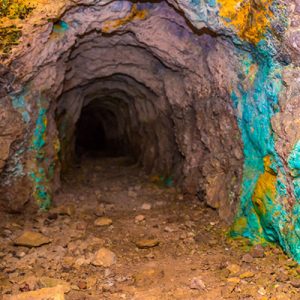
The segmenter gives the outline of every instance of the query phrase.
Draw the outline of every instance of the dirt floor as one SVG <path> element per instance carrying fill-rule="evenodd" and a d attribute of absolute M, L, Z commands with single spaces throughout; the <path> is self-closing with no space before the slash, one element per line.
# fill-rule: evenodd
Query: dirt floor
<path fill-rule="evenodd" d="M 216 212 L 205 206 L 197 199 L 188 199 L 173 188 L 168 188 L 161 185 L 155 177 L 150 178 L 125 158 L 86 158 L 78 168 L 74 168 L 65 179 L 65 183 L 62 191 L 55 201 L 55 207 L 48 212 L 31 215 L 1 215 L 0 226 L 0 290 L 5 299 L 64 299 L 80 300 L 89 299 L 134 299 L 138 300 L 189 299 L 249 299 L 300 299 L 300 269 L 296 263 L 286 257 L 278 247 L 251 247 L 246 240 L 232 240 L 226 237 L 227 226 L 219 220 Z"/>

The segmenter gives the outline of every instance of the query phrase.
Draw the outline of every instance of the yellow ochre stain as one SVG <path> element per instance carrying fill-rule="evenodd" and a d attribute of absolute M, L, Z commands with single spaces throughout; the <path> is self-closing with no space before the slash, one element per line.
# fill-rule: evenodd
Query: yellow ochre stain
<path fill-rule="evenodd" d="M 265 215 L 268 210 L 269 212 L 267 199 L 271 200 L 275 200 L 277 194 L 276 187 L 277 179 L 276 175 L 272 169 L 270 168 L 271 164 L 271 158 L 269 155 L 264 158 L 264 164 L 265 172 L 261 175 L 260 175 L 255 188 L 254 192 L 252 196 L 252 201 L 254 205 L 256 211 L 258 215 Z"/>
<path fill-rule="evenodd" d="M 135 5 L 134 3 L 129 14 L 123 18 L 115 20 L 111 20 L 104 22 L 103 26 L 102 27 L 102 32 L 107 33 L 108 33 L 120 27 L 125 25 L 130 22 L 137 20 L 142 20 L 146 18 L 147 16 L 147 11 L 145 10 L 138 10 L 136 3 Z"/>
<path fill-rule="evenodd" d="M 272 4 L 273 0 L 217 0 L 220 5 L 220 16 L 224 18 L 224 22 L 232 26 L 236 29 L 238 36 L 242 39 L 254 44 L 256 44 L 263 39 L 267 29 L 270 27 L 270 19 L 274 16 L 270 9 Z"/>
<path fill-rule="evenodd" d="M 232 227 L 232 229 L 233 231 L 238 233 L 242 235 L 242 234 L 245 230 L 247 227 L 248 226 L 246 217 L 240 217 L 236 219 Z"/>

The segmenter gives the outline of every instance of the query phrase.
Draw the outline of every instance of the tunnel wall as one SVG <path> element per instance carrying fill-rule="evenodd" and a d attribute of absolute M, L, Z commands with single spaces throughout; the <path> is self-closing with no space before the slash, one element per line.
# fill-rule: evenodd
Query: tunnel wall
<path fill-rule="evenodd" d="M 191 1 L 169 0 L 170 7 L 164 2 L 135 4 L 125 1 L 99 1 L 96 7 L 91 1 L 80 1 L 76 4 L 61 0 L 45 9 L 38 6 L 33 10 L 31 19 L 45 12 L 54 19 L 53 23 L 35 19 L 35 28 L 31 22 L 23 23 L 23 40 L 6 61 L 7 69 L 2 69 L 6 79 L 2 105 L 5 116 L 2 120 L 2 128 L 11 128 L 6 124 L 18 111 L 23 120 L 18 116 L 15 126 L 1 143 L 5 144 L 1 156 L 3 202 L 16 207 L 25 201 L 32 192 L 41 207 L 48 208 L 53 190 L 59 186 L 60 161 L 57 154 L 62 151 L 72 152 L 72 142 L 59 143 L 61 133 L 68 142 L 72 137 L 75 123 L 85 102 L 96 92 L 107 96 L 106 78 L 113 78 L 110 85 L 118 81 L 116 90 L 108 90 L 123 99 L 132 97 L 132 92 L 120 87 L 118 76 L 137 78 L 144 89 L 151 92 L 159 99 L 157 109 L 159 113 L 166 113 L 167 131 L 161 138 L 168 137 L 164 145 L 176 153 L 176 158 L 171 159 L 161 151 L 158 160 L 141 159 L 142 164 L 150 161 L 150 170 L 162 172 L 154 165 L 166 160 L 165 168 L 172 171 L 184 190 L 193 194 L 202 193 L 207 203 L 219 210 L 220 216 L 229 221 L 236 215 L 231 232 L 233 236 L 245 236 L 256 242 L 277 242 L 294 258 L 300 261 L 299 216 L 299 154 L 299 93 L 297 84 L 299 60 L 298 4 L 291 1 L 222 1 Z M 105 43 L 110 52 L 104 51 L 102 59 L 96 59 L 96 54 L 84 55 L 91 51 L 105 49 Z M 129 46 L 138 50 L 132 55 L 122 55 L 120 49 Z M 67 113 L 58 123 L 64 130 L 56 127 L 56 110 Z M 137 58 L 145 55 L 152 61 L 151 67 L 147 65 L 147 60 Z M 102 81 L 102 87 L 92 87 L 96 79 Z M 91 89 L 85 94 L 77 89 Z M 18 192 L 21 185 L 23 193 Z M 85 63 L 85 68 L 79 69 Z"/>

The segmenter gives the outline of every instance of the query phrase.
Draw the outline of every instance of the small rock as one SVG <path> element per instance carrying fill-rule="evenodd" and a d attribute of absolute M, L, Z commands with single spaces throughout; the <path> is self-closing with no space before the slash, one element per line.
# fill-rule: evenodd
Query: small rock
<path fill-rule="evenodd" d="M 29 284 L 26 283 L 22 285 L 19 289 L 19 291 L 23 292 L 27 292 L 31 290 L 30 289 Z"/>
<path fill-rule="evenodd" d="M 86 257 L 80 257 L 76 259 L 74 263 L 74 268 L 79 269 L 80 269 L 81 266 L 90 264 L 91 262 L 91 260 L 89 259 L 84 258 Z"/>
<path fill-rule="evenodd" d="M 300 288 L 300 279 L 296 279 L 292 281 L 291 280 L 291 285 L 296 288 Z"/>
<path fill-rule="evenodd" d="M 158 246 L 160 242 L 156 239 L 142 239 L 144 240 L 140 240 L 135 243 L 138 248 L 141 249 L 145 249 L 152 248 Z"/>
<path fill-rule="evenodd" d="M 236 274 L 240 272 L 240 266 L 236 264 L 231 264 L 227 266 L 227 268 L 231 274 Z"/>
<path fill-rule="evenodd" d="M 258 244 L 260 245 L 255 245 L 251 250 L 251 254 L 253 258 L 261 258 L 265 257 L 264 247 L 263 249 L 262 245 Z"/>
<path fill-rule="evenodd" d="M 71 269 L 74 263 L 74 258 L 72 257 L 64 257 L 61 263 L 63 268 L 67 269 Z"/>
<path fill-rule="evenodd" d="M 101 205 L 95 208 L 93 212 L 94 212 L 94 213 L 97 217 L 101 217 L 104 216 L 106 210 L 104 204 Z"/>
<path fill-rule="evenodd" d="M 58 214 L 56 213 L 49 213 L 47 217 L 48 220 L 56 220 L 58 218 Z"/>
<path fill-rule="evenodd" d="M 143 215 L 138 215 L 135 217 L 135 221 L 136 223 L 141 222 L 145 220 L 145 216 Z"/>
<path fill-rule="evenodd" d="M 289 261 L 286 263 L 286 267 L 287 266 L 290 268 L 297 268 L 298 267 L 298 263 L 295 261 Z"/>
<path fill-rule="evenodd" d="M 112 219 L 111 219 L 107 217 L 100 217 L 96 219 L 94 223 L 95 226 L 108 226 L 112 225 L 113 222 Z"/>
<path fill-rule="evenodd" d="M 108 267 L 116 263 L 116 256 L 113 252 L 106 248 L 101 248 L 101 249 L 97 251 L 91 263 L 95 266 L 101 266 Z"/>
<path fill-rule="evenodd" d="M 87 283 L 84 281 L 79 281 L 77 285 L 79 289 L 84 290 L 82 289 L 87 289 Z"/>
<path fill-rule="evenodd" d="M 18 251 L 17 253 L 16 251 L 15 257 L 20 258 L 22 258 L 27 254 L 23 251 Z"/>
<path fill-rule="evenodd" d="M 247 253 L 248 254 L 243 255 L 242 260 L 243 262 L 248 263 L 252 263 L 254 260 L 251 254 Z"/>
<path fill-rule="evenodd" d="M 192 279 L 190 284 L 190 288 L 192 289 L 201 290 L 205 290 L 206 288 L 206 286 L 201 277 L 196 277 Z"/>
<path fill-rule="evenodd" d="M 62 205 L 51 210 L 53 211 L 50 212 L 55 213 L 56 213 L 60 215 L 65 215 L 70 216 L 70 217 L 74 215 L 76 211 L 76 208 L 74 204 L 64 204 L 66 205 Z"/>
<path fill-rule="evenodd" d="M 107 278 L 114 275 L 113 274 L 113 273 L 111 269 L 105 269 L 104 273 L 104 277 Z"/>
<path fill-rule="evenodd" d="M 129 190 L 128 192 L 128 196 L 131 197 L 135 198 L 136 196 L 137 198 L 137 193 L 135 191 Z"/>
<path fill-rule="evenodd" d="M 178 194 L 177 196 L 177 200 L 182 201 L 184 198 L 183 194 Z"/>
<path fill-rule="evenodd" d="M 166 226 L 164 229 L 165 232 L 171 233 L 176 231 L 177 230 L 170 227 L 171 226 Z"/>
<path fill-rule="evenodd" d="M 18 246 L 33 247 L 38 247 L 47 244 L 51 243 L 51 240 L 47 237 L 37 232 L 25 231 L 23 234 L 14 241 L 14 245 Z"/>
<path fill-rule="evenodd" d="M 260 287 L 258 290 L 258 294 L 262 295 L 263 296 L 267 295 L 266 294 L 266 291 L 264 287 Z"/>
<path fill-rule="evenodd" d="M 281 272 L 276 276 L 276 281 L 281 282 L 283 283 L 288 281 L 289 280 L 289 276 L 285 273 Z"/>
<path fill-rule="evenodd" d="M 34 276 L 26 276 L 24 277 L 23 277 L 19 280 L 17 282 L 19 285 L 24 286 L 25 284 L 28 285 L 29 289 L 28 291 L 31 291 L 37 289 L 37 288 L 39 284 L 39 283 L 38 279 Z"/>
<path fill-rule="evenodd" d="M 240 283 L 241 279 L 237 277 L 231 277 L 227 279 L 227 282 L 236 284 Z"/>
<path fill-rule="evenodd" d="M 46 288 L 53 288 L 59 286 L 61 286 L 63 289 L 64 293 L 68 293 L 71 289 L 70 284 L 67 282 L 63 280 L 49 277 L 41 277 L 39 280 L 41 287 Z"/>
<path fill-rule="evenodd" d="M 254 273 L 250 271 L 247 271 L 243 273 L 240 275 L 241 280 L 242 279 L 251 278 L 255 276 L 255 274 Z"/>
<path fill-rule="evenodd" d="M 141 207 L 142 210 L 150 210 L 152 207 L 153 206 L 149 203 L 144 203 Z"/>

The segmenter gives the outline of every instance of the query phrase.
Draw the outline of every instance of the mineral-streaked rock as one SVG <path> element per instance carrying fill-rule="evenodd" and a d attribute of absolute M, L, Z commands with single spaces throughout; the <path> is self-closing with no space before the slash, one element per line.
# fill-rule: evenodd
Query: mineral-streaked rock
<path fill-rule="evenodd" d="M 38 247 L 47 244 L 48 244 L 52 241 L 50 239 L 42 234 L 35 232 L 29 231 L 25 231 L 21 236 L 14 240 L 14 245 L 19 246 L 34 247 Z"/>

